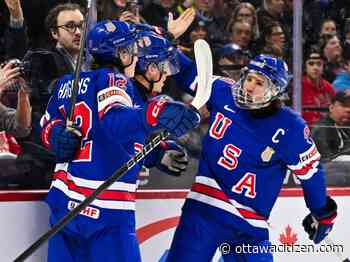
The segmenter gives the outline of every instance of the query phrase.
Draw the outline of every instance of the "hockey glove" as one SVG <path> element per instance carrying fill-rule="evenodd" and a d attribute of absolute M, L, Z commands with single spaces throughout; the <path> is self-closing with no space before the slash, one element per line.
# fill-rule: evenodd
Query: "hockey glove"
<path fill-rule="evenodd" d="M 334 221 L 337 215 L 337 204 L 333 199 L 328 196 L 326 206 L 316 211 L 311 213 L 305 217 L 302 223 L 305 231 L 308 233 L 310 239 L 316 244 L 320 243 L 328 234 L 332 229 Z"/>
<path fill-rule="evenodd" d="M 198 125 L 200 121 L 200 115 L 198 111 L 193 107 L 180 102 L 174 102 L 170 97 L 164 96 L 157 96 L 150 100 L 149 101 L 144 108 L 146 128 L 150 131 L 156 131 L 161 129 L 165 129 L 169 132 L 177 137 L 179 137 Z"/>
<path fill-rule="evenodd" d="M 181 176 L 186 169 L 188 164 L 188 157 L 186 149 L 179 145 L 173 140 L 168 140 L 166 141 L 162 141 L 159 147 L 151 152 L 146 158 L 144 164 L 147 168 L 155 167 L 169 175 L 176 176 Z"/>
<path fill-rule="evenodd" d="M 63 123 L 60 123 L 53 126 L 51 131 L 50 140 L 51 149 L 55 154 L 57 162 L 68 162 L 73 160 L 76 152 L 80 148 L 81 138 L 82 137 L 81 132 L 78 127 L 71 127 L 67 129 Z"/>

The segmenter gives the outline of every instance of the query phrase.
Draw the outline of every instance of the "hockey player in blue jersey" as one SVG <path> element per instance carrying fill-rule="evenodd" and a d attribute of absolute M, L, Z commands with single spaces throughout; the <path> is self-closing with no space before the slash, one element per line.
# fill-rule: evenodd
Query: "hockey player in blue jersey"
<path fill-rule="evenodd" d="M 163 98 L 156 97 L 148 101 L 140 108 L 134 106 L 134 87 L 129 78 L 133 77 L 138 55 L 143 50 L 137 48 L 138 34 L 133 26 L 120 21 L 104 21 L 97 24 L 88 34 L 88 47 L 96 65 L 96 70 L 89 72 L 82 72 L 74 114 L 74 121 L 82 136 L 82 142 L 72 161 L 57 163 L 47 201 L 51 210 L 50 223 L 54 224 L 87 197 L 107 178 L 117 169 L 132 157 L 145 143 L 146 138 L 155 131 L 165 129 L 176 136 L 180 136 L 199 123 L 199 114 L 189 106 Z M 100 195 L 61 231 L 49 240 L 48 261 L 140 261 L 140 254 L 135 232 L 135 199 L 136 181 L 141 165 L 137 165 Z M 69 74 L 58 80 L 46 112 L 41 121 L 43 143 L 49 148 L 62 150 L 62 146 L 56 144 L 57 133 L 64 132 L 66 116 L 70 103 L 71 88 L 74 77 Z M 73 137 L 67 136 L 67 142 Z"/>
<path fill-rule="evenodd" d="M 289 78 L 286 64 L 282 59 L 260 54 L 243 69 L 240 80 L 236 83 L 229 79 L 214 77 L 212 87 L 212 94 L 206 106 L 210 113 L 208 134 L 203 139 L 201 156 L 197 175 L 183 207 L 180 221 L 175 233 L 166 262 L 210 261 L 221 243 L 229 243 L 231 247 L 229 254 L 223 254 L 224 261 L 239 261 L 259 262 L 274 261 L 271 252 L 259 253 L 235 254 L 235 246 L 246 244 L 269 247 L 268 218 L 280 191 L 287 169 L 291 169 L 300 180 L 306 204 L 310 212 L 303 221 L 303 225 L 313 243 L 320 243 L 331 230 L 337 213 L 337 206 L 333 199 L 327 196 L 324 178 L 324 172 L 319 162 L 321 156 L 310 136 L 310 132 L 302 118 L 290 109 L 281 105 L 279 98 L 285 91 Z M 192 82 L 186 79 L 181 82 Z"/>

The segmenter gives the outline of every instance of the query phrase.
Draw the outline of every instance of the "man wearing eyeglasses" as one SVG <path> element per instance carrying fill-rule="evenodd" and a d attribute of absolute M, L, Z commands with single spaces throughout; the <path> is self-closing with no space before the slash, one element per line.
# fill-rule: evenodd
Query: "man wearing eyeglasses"
<path fill-rule="evenodd" d="M 82 9 L 79 5 L 75 4 L 68 3 L 66 4 L 62 4 L 57 6 L 51 10 L 46 18 L 46 25 L 49 31 L 51 37 L 56 43 L 55 47 L 58 52 L 62 57 L 65 62 L 67 67 L 67 71 L 73 72 L 79 51 L 80 45 L 81 30 L 82 28 L 84 17 Z"/>
<path fill-rule="evenodd" d="M 40 129 L 39 124 L 41 116 L 44 114 L 47 104 L 51 95 L 55 80 L 66 74 L 70 74 L 74 72 L 77 58 L 79 53 L 81 31 L 84 18 L 84 13 L 82 8 L 79 4 L 65 3 L 56 6 L 49 11 L 45 21 L 48 32 L 53 44 L 51 48 L 31 50 L 27 52 L 23 60 L 30 66 L 26 75 L 27 81 L 32 91 L 31 96 L 33 126 L 32 130 L 31 139 L 35 142 L 40 143 Z M 80 137 L 76 137 L 76 143 L 80 142 Z"/>

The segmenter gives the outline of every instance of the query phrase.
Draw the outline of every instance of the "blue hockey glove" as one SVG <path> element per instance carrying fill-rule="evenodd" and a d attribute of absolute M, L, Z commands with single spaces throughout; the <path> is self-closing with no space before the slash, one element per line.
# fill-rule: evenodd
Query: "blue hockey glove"
<path fill-rule="evenodd" d="M 332 229 L 334 222 L 335 217 L 336 219 L 337 213 L 337 204 L 333 199 L 328 196 L 327 198 L 327 202 L 325 207 L 321 209 L 311 213 L 305 217 L 302 223 L 305 231 L 308 233 L 310 239 L 316 244 L 320 243 L 328 234 Z"/>
<path fill-rule="evenodd" d="M 73 160 L 76 152 L 80 148 L 81 138 L 82 137 L 81 132 L 78 127 L 71 127 L 67 130 L 66 126 L 62 123 L 54 125 L 51 130 L 50 141 L 51 149 L 55 154 L 57 162 L 68 162 Z"/>
<path fill-rule="evenodd" d="M 165 140 L 167 141 L 162 141 L 159 147 L 151 152 L 146 158 L 144 164 L 148 168 L 156 167 L 160 170 L 170 175 L 175 176 L 181 176 L 186 169 L 188 164 L 188 155 L 186 149 L 179 145 L 173 140 Z"/>
<path fill-rule="evenodd" d="M 170 97 L 164 96 L 158 96 L 153 98 L 148 102 L 144 108 L 146 126 L 153 131 L 159 130 L 164 128 L 169 132 L 177 137 L 179 137 L 198 125 L 200 121 L 200 115 L 198 111 L 193 107 L 180 102 L 174 102 Z"/>

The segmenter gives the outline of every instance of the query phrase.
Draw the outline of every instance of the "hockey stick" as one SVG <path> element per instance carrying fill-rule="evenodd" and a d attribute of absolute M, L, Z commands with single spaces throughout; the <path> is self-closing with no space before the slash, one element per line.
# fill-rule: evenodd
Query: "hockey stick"
<path fill-rule="evenodd" d="M 339 259 L 342 262 L 350 262 L 350 260 L 342 255 L 337 249 L 335 253 L 336 255 Z M 336 246 L 332 239 L 327 235 L 323 240 L 326 244 L 331 245 L 333 247 L 335 247 Z M 316 228 L 319 223 L 312 215 L 313 222 L 312 227 L 316 229 Z"/>
<path fill-rule="evenodd" d="M 74 209 L 68 213 L 48 231 L 44 234 L 35 242 L 15 259 L 14 262 L 22 262 L 38 249 L 43 244 L 51 237 L 59 231 L 76 216 L 95 200 L 97 196 L 117 180 L 120 178 L 136 164 L 140 161 L 159 145 L 161 141 L 165 139 L 169 136 L 169 132 L 163 132 L 158 135 L 142 148 L 142 151 L 137 154 L 116 171 L 106 180 L 89 196 Z M 211 94 L 212 62 L 210 47 L 203 39 L 200 42 L 195 45 L 196 61 L 198 66 L 197 70 L 199 79 L 196 94 L 192 104 L 198 111 L 208 100 Z M 211 68 L 207 67 L 211 66 Z"/>
<path fill-rule="evenodd" d="M 67 129 L 72 129 L 73 124 L 74 120 L 74 110 L 77 97 L 79 89 L 80 76 L 85 45 L 88 26 L 89 21 L 89 17 L 91 5 L 91 0 L 87 0 L 87 13 L 88 15 L 86 19 L 84 19 L 83 24 L 82 33 L 80 38 L 79 47 L 80 47 L 76 65 L 73 84 L 71 91 L 70 103 L 70 107 L 67 116 L 67 121 L 66 123 Z"/>

